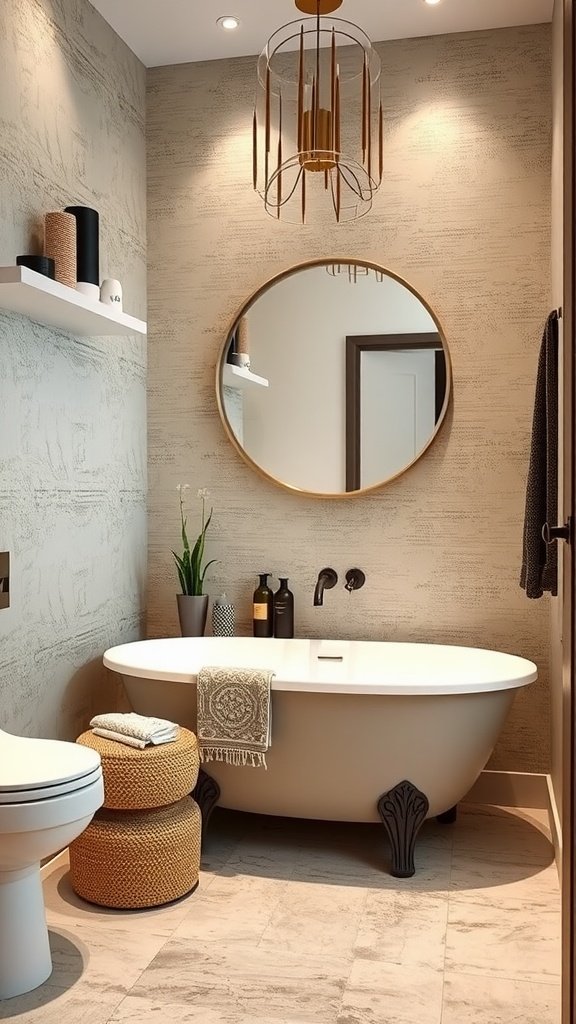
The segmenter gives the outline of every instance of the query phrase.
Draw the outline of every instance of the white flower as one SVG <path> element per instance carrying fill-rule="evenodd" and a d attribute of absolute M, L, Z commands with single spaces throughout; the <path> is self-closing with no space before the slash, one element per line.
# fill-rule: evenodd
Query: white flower
<path fill-rule="evenodd" d="M 181 496 L 186 490 L 190 489 L 190 485 L 188 484 L 178 484 L 176 489 Z"/>
<path fill-rule="evenodd" d="M 207 499 L 210 495 L 209 489 L 205 488 L 199 488 L 197 494 L 198 498 L 200 498 L 203 500 Z"/>

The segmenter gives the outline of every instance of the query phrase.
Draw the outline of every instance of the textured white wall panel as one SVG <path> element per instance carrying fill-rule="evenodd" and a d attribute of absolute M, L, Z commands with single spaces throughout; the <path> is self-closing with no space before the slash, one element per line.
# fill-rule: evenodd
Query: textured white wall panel
<path fill-rule="evenodd" d="M 116 698 L 100 664 L 106 646 L 141 636 L 145 595 L 146 505 L 146 343 L 140 338 L 78 338 L 40 326 L 20 316 L 0 315 L 0 546 L 12 555 L 11 609 L 0 612 L 0 727 L 22 733 L 71 738 L 81 729 L 92 710 Z M 17 254 L 29 251 L 45 211 L 76 202 L 96 207 L 101 213 L 101 273 L 123 280 L 126 311 L 146 315 L 145 136 L 145 70 L 86 0 L 2 0 L 0 7 L 0 264 L 13 264 Z"/>
<path fill-rule="evenodd" d="M 252 58 L 155 69 L 148 77 L 148 168 L 150 336 L 149 363 L 150 530 L 148 631 L 151 636 L 177 634 L 176 585 L 170 549 L 178 544 L 177 482 L 209 487 L 216 507 L 208 554 L 219 559 L 207 588 L 214 597 L 224 589 L 236 604 L 239 627 L 248 632 L 256 570 L 287 571 L 296 596 L 297 631 L 299 635 L 449 642 L 512 651 L 538 662 L 540 682 L 519 696 L 491 765 L 496 768 L 542 771 L 549 769 L 548 601 L 529 602 L 518 586 L 524 500 L 537 356 L 543 324 L 550 308 L 550 26 L 532 26 L 498 31 L 381 43 L 386 133 L 385 181 L 367 220 L 325 230 L 279 225 L 266 216 L 251 190 L 251 116 L 255 75 Z M 304 259 L 348 255 L 375 260 L 408 279 L 432 305 L 444 326 L 454 362 L 454 404 L 438 442 L 408 474 L 375 495 L 338 503 L 293 496 L 260 479 L 243 463 L 227 441 L 216 410 L 213 369 L 229 323 L 243 300 L 270 276 Z M 317 570 L 331 564 L 342 576 L 356 564 L 367 572 L 367 587 L 350 597 L 341 586 L 327 594 L 323 610 L 311 607 Z"/>

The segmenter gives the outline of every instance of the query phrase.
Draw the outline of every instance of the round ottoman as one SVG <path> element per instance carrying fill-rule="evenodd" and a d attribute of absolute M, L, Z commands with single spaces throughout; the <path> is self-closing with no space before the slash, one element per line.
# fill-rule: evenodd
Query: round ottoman
<path fill-rule="evenodd" d="M 106 809 L 99 812 L 85 831 L 70 847 L 70 874 L 72 887 L 79 896 L 98 905 L 120 909 L 134 909 L 157 906 L 174 900 L 192 891 L 198 883 L 200 856 L 201 817 L 199 808 L 192 798 L 186 797 L 177 803 L 153 810 L 124 812 Z"/>
<path fill-rule="evenodd" d="M 104 807 L 121 810 L 138 810 L 160 807 L 176 802 L 192 792 L 197 782 L 199 770 L 199 756 L 196 736 L 189 730 L 180 727 L 178 738 L 170 743 L 138 749 L 96 735 L 90 730 L 78 736 L 77 742 L 96 750 L 101 757 L 104 778 L 105 798 Z"/>
<path fill-rule="evenodd" d="M 85 731 L 76 742 L 96 750 L 101 756 L 105 796 L 104 809 L 98 812 L 87 829 L 70 846 L 70 876 L 72 887 L 79 896 L 99 905 L 121 909 L 134 909 L 161 905 L 191 892 L 198 884 L 202 825 L 200 808 L 189 795 L 195 788 L 199 773 L 199 756 L 196 736 L 182 727 L 174 742 L 138 749 Z"/>

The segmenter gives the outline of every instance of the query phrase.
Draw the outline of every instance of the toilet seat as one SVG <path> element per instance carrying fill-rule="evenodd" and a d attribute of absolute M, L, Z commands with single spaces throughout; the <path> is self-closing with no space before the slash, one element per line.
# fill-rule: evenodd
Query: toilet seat
<path fill-rule="evenodd" d="M 88 774 L 76 779 L 69 780 L 63 783 L 44 787 L 36 787 L 31 789 L 7 790 L 0 785 L 0 807 L 7 804 L 28 803 L 52 799 L 59 796 L 74 792 L 87 787 L 102 777 L 102 768 L 98 767 Z"/>
<path fill-rule="evenodd" d="M 101 778 L 101 764 L 99 754 L 94 750 L 72 743 L 60 741 L 13 736 L 0 730 L 0 805 L 29 803 L 48 800 L 72 793 L 90 786 Z"/>

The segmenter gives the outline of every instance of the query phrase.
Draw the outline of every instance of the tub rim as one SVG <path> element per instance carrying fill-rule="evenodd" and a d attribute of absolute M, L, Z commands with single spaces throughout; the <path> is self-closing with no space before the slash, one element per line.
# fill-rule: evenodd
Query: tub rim
<path fill-rule="evenodd" d="M 265 644 L 308 644 L 310 652 L 308 665 L 313 664 L 318 670 L 318 678 L 291 678 L 289 668 L 286 675 L 278 671 L 272 681 L 272 690 L 280 692 L 327 693 L 349 695 L 428 696 L 486 693 L 521 688 L 535 682 L 538 677 L 538 669 L 534 663 L 518 656 L 485 648 L 465 647 L 457 645 L 361 640 L 349 641 L 301 638 L 294 640 L 264 640 Z M 321 661 L 314 650 L 337 651 L 355 644 L 375 647 L 416 649 L 420 653 L 427 649 L 450 651 L 450 657 L 458 653 L 469 657 L 489 655 L 499 659 L 502 668 L 498 673 L 492 668 L 492 678 L 471 680 L 463 678 L 456 681 L 436 680 L 431 681 L 355 680 L 344 678 L 345 661 Z M 232 641 L 237 644 L 257 646 L 261 641 L 252 637 L 223 638 L 219 637 L 170 637 L 135 641 L 110 648 L 104 653 L 103 660 L 105 667 L 122 675 L 148 680 L 194 684 L 201 665 L 219 664 L 208 657 L 202 658 L 196 666 L 188 665 L 181 669 L 171 666 L 167 669 L 150 660 L 150 656 L 167 644 L 206 648 Z M 272 667 L 256 659 L 251 667 Z M 144 651 L 148 653 L 148 659 L 142 657 Z M 393 673 L 393 663 L 388 670 Z"/>

